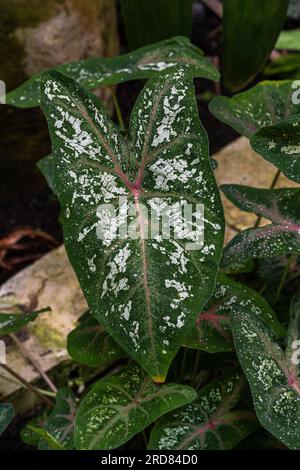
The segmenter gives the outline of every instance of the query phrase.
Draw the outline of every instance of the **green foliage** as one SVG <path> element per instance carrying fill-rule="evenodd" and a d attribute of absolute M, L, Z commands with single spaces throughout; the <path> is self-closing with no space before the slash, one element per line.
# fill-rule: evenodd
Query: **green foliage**
<path fill-rule="evenodd" d="M 15 314 L 5 313 L 0 313 L 0 337 L 13 333 L 19 330 L 25 326 L 30 322 L 33 321 L 42 313 L 51 311 L 51 308 L 44 308 L 35 312 Z"/>
<path fill-rule="evenodd" d="M 276 49 L 283 49 L 296 50 L 294 51 L 300 50 L 300 29 L 293 29 L 295 30 L 286 31 L 282 31 L 279 36 L 278 40 L 276 44 Z"/>
<path fill-rule="evenodd" d="M 8 403 L 0 403 L 0 436 L 1 436 L 8 426 L 12 420 L 14 416 L 14 409 L 12 404 Z"/>

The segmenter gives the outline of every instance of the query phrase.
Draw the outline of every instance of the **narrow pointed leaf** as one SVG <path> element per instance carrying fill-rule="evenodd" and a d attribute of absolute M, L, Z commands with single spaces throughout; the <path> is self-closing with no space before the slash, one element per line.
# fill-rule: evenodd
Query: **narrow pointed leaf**
<path fill-rule="evenodd" d="M 157 385 L 152 382 L 137 365 L 133 364 L 126 367 L 119 373 L 107 378 L 99 380 L 93 387 L 83 400 L 79 408 L 75 424 L 75 443 L 77 449 L 99 450 L 112 449 L 120 446 L 136 434 L 143 430 L 162 415 L 176 408 L 184 405 L 196 399 L 196 393 L 191 387 L 175 384 Z"/>
<path fill-rule="evenodd" d="M 12 404 L 8 403 L 0 403 L 0 437 L 6 429 L 8 427 L 14 416 L 14 408 Z"/>
<path fill-rule="evenodd" d="M 91 316 L 84 320 L 68 335 L 67 342 L 67 349 L 72 359 L 80 363 L 93 367 L 103 367 L 121 358 L 126 357 L 126 353 L 122 349 L 105 331 L 103 327 L 98 323 L 96 319 Z"/>
<path fill-rule="evenodd" d="M 42 438 L 46 443 L 48 447 L 48 449 L 59 451 L 66 450 L 59 442 L 55 437 L 51 435 L 51 433 L 45 429 L 36 427 L 32 425 L 28 425 L 28 429 L 34 433 L 36 433 L 38 437 Z"/>
<path fill-rule="evenodd" d="M 273 164 L 290 179 L 299 183 L 300 181 L 300 114 L 296 114 L 272 126 L 266 127 L 263 128 L 251 137 L 251 144 L 254 150 L 258 153 L 265 159 L 269 161 Z"/>
<path fill-rule="evenodd" d="M 131 117 L 130 141 L 126 140 L 107 116 L 97 98 L 79 87 L 74 81 L 56 72 L 45 73 L 42 86 L 42 102 L 49 126 L 54 154 L 56 189 L 63 213 L 65 246 L 89 305 L 90 311 L 111 336 L 157 381 L 164 381 L 171 361 L 182 343 L 183 337 L 191 330 L 198 312 L 202 309 L 213 290 L 223 241 L 223 212 L 209 157 L 207 136 L 200 123 L 195 99 L 192 76 L 187 69 L 178 67 L 151 79 L 138 98 Z M 168 240 L 160 236 L 150 237 L 164 205 L 176 210 L 189 204 L 196 221 L 204 222 L 205 238 L 203 247 L 190 249 L 192 240 L 202 241 L 203 225 L 197 223 L 194 232 L 187 228 L 184 238 L 177 241 L 173 234 Z M 136 235 L 128 232 L 119 237 L 124 225 L 127 203 L 133 212 L 136 225 Z M 103 223 L 103 204 L 110 204 L 109 227 Z M 183 219 L 170 217 L 171 229 L 178 228 Z M 153 227 L 150 222 L 150 211 L 154 216 Z"/>
<path fill-rule="evenodd" d="M 57 394 L 55 407 L 47 419 L 44 429 L 61 447 L 67 450 L 70 450 L 74 448 L 74 424 L 77 407 L 74 394 L 71 389 L 66 387 L 58 390 Z M 39 450 L 52 448 L 48 439 L 41 439 L 38 446 Z"/>
<path fill-rule="evenodd" d="M 231 98 L 222 96 L 214 98 L 210 104 L 210 110 L 215 117 L 233 128 L 242 135 L 248 138 L 265 126 L 269 126 L 294 114 L 300 113 L 300 104 L 293 104 L 292 97 L 295 92 L 292 80 L 285 80 L 281 81 L 264 81 L 244 92 L 235 95 Z"/>
<path fill-rule="evenodd" d="M 287 31 L 282 31 L 279 36 L 278 40 L 276 44 L 276 49 L 277 49 L 300 50 L 300 29 L 295 29 Z"/>
<path fill-rule="evenodd" d="M 185 37 L 179 36 L 150 45 L 139 49 L 133 52 L 117 57 L 110 58 L 100 57 L 90 58 L 75 62 L 58 66 L 49 70 L 56 70 L 75 80 L 83 87 L 87 89 L 92 89 L 99 86 L 112 85 L 132 80 L 141 79 L 148 79 L 162 70 L 178 65 L 185 64 L 190 70 L 194 77 L 202 77 L 213 80 L 219 80 L 219 73 L 210 60 L 204 57 L 200 51 Z M 39 91 L 39 86 L 42 75 L 42 72 L 32 77 L 19 87 L 7 94 L 6 99 L 7 104 L 22 108 L 28 108 L 38 106 L 40 98 Z"/>
<path fill-rule="evenodd" d="M 228 450 L 232 448 L 257 429 L 257 421 L 254 413 L 243 408 L 232 411 L 240 401 L 241 393 L 245 382 L 243 378 L 237 374 L 232 374 L 216 379 L 199 391 L 197 399 L 192 403 L 159 419 L 152 430 L 148 449 L 171 450 Z"/>
<path fill-rule="evenodd" d="M 263 298 L 255 291 L 224 276 L 219 274 L 214 292 L 209 301 L 197 318 L 195 326 L 190 334 L 184 341 L 184 345 L 189 348 L 198 349 L 212 353 L 230 351 L 234 351 L 233 341 L 230 328 L 230 316 L 233 311 L 238 310 L 242 312 L 246 309 L 264 320 L 279 336 L 286 334 L 285 330 L 279 323 L 273 310 Z"/>
<path fill-rule="evenodd" d="M 236 348 L 239 360 L 249 382 L 257 416 L 263 426 L 291 449 L 300 449 L 300 373 L 299 362 L 300 314 L 300 299 L 299 295 L 292 301 L 287 346 L 285 351 L 277 344 L 270 328 L 260 319 L 249 312 L 244 315 L 237 311 L 231 316 L 231 324 Z"/>
<path fill-rule="evenodd" d="M 224 185 L 221 188 L 227 198 L 242 210 L 254 213 L 271 221 L 271 223 L 255 229 L 251 228 L 243 231 L 236 235 L 226 247 L 223 252 L 222 263 L 223 266 L 229 266 L 230 264 L 241 263 L 254 258 L 266 258 L 291 253 L 300 254 L 300 216 L 299 212 L 300 198 L 300 189 L 296 188 L 284 189 L 259 189 L 238 185 Z"/>
<path fill-rule="evenodd" d="M 30 322 L 35 320 L 41 313 L 50 311 L 52 310 L 48 307 L 34 312 L 26 313 L 15 314 L 5 313 L 0 313 L 0 337 L 9 334 L 13 333 L 19 330 L 25 326 Z"/>

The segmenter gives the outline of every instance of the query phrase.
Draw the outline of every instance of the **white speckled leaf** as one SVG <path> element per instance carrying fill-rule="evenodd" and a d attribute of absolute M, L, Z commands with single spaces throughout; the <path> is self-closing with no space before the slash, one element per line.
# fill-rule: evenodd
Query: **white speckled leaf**
<path fill-rule="evenodd" d="M 99 380 L 92 388 L 82 401 L 78 410 L 75 423 L 75 444 L 77 449 L 98 450 L 112 449 L 118 447 L 143 430 L 162 415 L 168 412 L 193 401 L 196 397 L 196 392 L 188 386 L 173 384 L 157 385 L 152 382 L 137 365 L 132 364 L 113 376 Z"/>
<path fill-rule="evenodd" d="M 19 330 L 25 326 L 30 322 L 35 320 L 40 313 L 52 311 L 50 308 L 45 308 L 38 311 L 27 313 L 12 314 L 8 313 L 0 313 L 0 337 L 13 333 Z"/>
<path fill-rule="evenodd" d="M 231 449 L 257 429 L 257 421 L 254 413 L 244 408 L 237 407 L 245 381 L 243 377 L 235 373 L 213 380 L 210 384 L 199 390 L 197 399 L 192 403 L 159 419 L 152 430 L 148 447 L 149 449 L 170 450 L 227 450 Z"/>
<path fill-rule="evenodd" d="M 178 67 L 163 72 L 150 80 L 138 98 L 131 116 L 130 140 L 126 140 L 107 116 L 97 97 L 81 88 L 72 80 L 56 72 L 46 72 L 42 84 L 42 104 L 48 121 L 54 154 L 56 191 L 60 201 L 63 214 L 64 234 L 67 252 L 88 302 L 90 311 L 111 336 L 158 382 L 164 381 L 171 361 L 194 323 L 198 312 L 202 309 L 213 290 L 223 241 L 223 212 L 209 157 L 207 136 L 199 120 L 195 98 L 192 76 L 186 68 Z M 204 223 L 204 246 L 196 250 L 188 249 L 194 235 L 201 238 L 203 228 L 200 223 L 194 233 L 187 229 L 185 239 L 174 238 L 164 239 L 159 235 L 151 237 L 150 209 L 156 209 L 157 218 L 161 208 L 168 205 L 176 209 L 191 205 L 195 219 Z M 124 207 L 128 203 L 133 211 L 136 221 L 135 232 L 126 238 L 117 236 L 124 224 Z M 112 204 L 113 213 L 99 212 L 98 205 Z M 171 216 L 171 228 L 178 229 L 182 220 Z M 98 228 L 108 221 L 100 240 Z M 145 209 L 149 219 L 145 221 Z M 123 202 L 119 205 L 120 195 Z"/>
<path fill-rule="evenodd" d="M 252 212 L 271 221 L 270 224 L 255 229 L 251 228 L 243 231 L 233 238 L 223 251 L 222 264 L 224 267 L 233 264 L 243 263 L 250 259 L 257 258 L 264 258 L 291 253 L 300 254 L 300 215 L 299 211 L 300 203 L 300 189 L 296 188 L 282 189 L 260 189 L 237 185 L 223 185 L 221 188 L 228 199 L 241 209 L 248 212 Z"/>
<path fill-rule="evenodd" d="M 210 110 L 215 117 L 233 128 L 242 135 L 249 138 L 263 127 L 272 125 L 281 120 L 285 119 L 290 115 L 300 113 L 300 104 L 293 104 L 292 97 L 296 90 L 293 86 L 293 80 L 285 80 L 281 81 L 264 81 L 256 85 L 247 91 L 237 94 L 230 98 L 222 96 L 213 98 L 210 104 Z"/>
<path fill-rule="evenodd" d="M 8 427 L 14 416 L 14 408 L 12 404 L 10 403 L 0 403 L 0 436 L 6 429 Z"/>
<path fill-rule="evenodd" d="M 188 38 L 179 36 L 135 50 L 127 54 L 112 58 L 102 57 L 94 57 L 71 63 L 58 66 L 48 70 L 56 70 L 77 81 L 82 86 L 87 89 L 92 89 L 100 86 L 116 84 L 131 80 L 142 79 L 146 79 L 151 77 L 159 72 L 172 66 L 185 64 L 190 70 L 194 77 L 201 77 L 213 80 L 219 80 L 219 73 L 211 61 L 203 56 L 200 50 L 193 45 Z M 39 105 L 39 86 L 42 74 L 43 73 L 39 73 L 28 80 L 18 88 L 7 94 L 6 101 L 7 104 L 22 108 L 34 107 Z"/>
<path fill-rule="evenodd" d="M 234 350 L 233 341 L 230 328 L 230 316 L 233 311 L 238 310 L 242 312 L 245 310 L 249 311 L 261 318 L 280 336 L 285 335 L 286 331 L 278 321 L 274 312 L 267 302 L 255 291 L 241 284 L 237 283 L 223 275 L 219 274 L 214 292 L 211 298 L 197 318 L 195 326 L 184 342 L 184 345 L 189 348 L 202 350 L 212 353 L 216 353 Z"/>
<path fill-rule="evenodd" d="M 277 344 L 270 328 L 260 319 L 249 312 L 245 314 L 235 311 L 231 317 L 231 325 L 235 345 L 240 363 L 246 375 L 250 385 L 257 416 L 263 426 L 291 449 L 300 449 L 300 370 L 299 365 L 300 357 L 300 295 L 293 299 L 291 306 L 290 322 L 288 331 L 287 346 L 285 351 Z"/>
<path fill-rule="evenodd" d="M 265 159 L 271 162 L 289 178 L 294 181 L 300 183 L 300 114 L 290 116 L 290 117 L 272 126 L 265 127 L 252 136 L 250 141 L 253 149 Z"/>

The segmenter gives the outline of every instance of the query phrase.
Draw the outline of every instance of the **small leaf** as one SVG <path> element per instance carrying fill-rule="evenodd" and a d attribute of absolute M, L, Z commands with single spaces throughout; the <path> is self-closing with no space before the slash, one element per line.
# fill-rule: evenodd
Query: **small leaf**
<path fill-rule="evenodd" d="M 281 55 L 270 62 L 266 66 L 263 71 L 264 75 L 279 75 L 283 78 L 288 78 L 290 79 L 299 78 L 300 62 L 300 53 L 295 53 L 293 54 Z"/>
<path fill-rule="evenodd" d="M 45 178 L 49 187 L 56 196 L 55 172 L 55 168 L 54 159 L 52 154 L 51 154 L 42 158 L 37 164 L 38 169 L 39 169 Z"/>
<path fill-rule="evenodd" d="M 244 92 L 238 94 L 230 98 L 222 96 L 214 98 L 209 105 L 210 110 L 215 117 L 233 128 L 242 135 L 249 138 L 263 127 L 269 126 L 294 114 L 300 113 L 300 104 L 293 104 L 292 96 L 295 91 L 292 80 L 286 80 L 282 81 L 264 81 Z"/>
<path fill-rule="evenodd" d="M 47 414 L 49 411 L 48 409 L 43 411 L 43 414 L 36 417 L 32 419 L 21 429 L 20 434 L 21 441 L 28 445 L 38 447 L 39 442 L 40 440 L 40 436 L 35 432 L 30 429 L 30 426 L 33 426 L 35 428 L 42 428 L 45 426 L 47 419 Z"/>
<path fill-rule="evenodd" d="M 72 359 L 80 363 L 93 367 L 102 367 L 112 363 L 112 362 L 127 356 L 126 354 L 122 349 L 105 331 L 98 321 L 91 316 L 84 320 L 68 335 L 67 342 L 67 349 Z"/>
<path fill-rule="evenodd" d="M 235 345 L 239 360 L 249 382 L 258 419 L 265 428 L 291 449 L 300 449 L 300 383 L 299 352 L 300 324 L 300 297 L 299 295 L 292 301 L 286 351 L 282 350 L 276 342 L 272 331 L 262 320 L 248 312 L 242 313 L 236 310 L 231 317 L 231 324 Z"/>
<path fill-rule="evenodd" d="M 273 328 L 279 336 L 285 335 L 286 331 L 279 323 L 272 309 L 264 299 L 255 291 L 241 284 L 235 282 L 223 275 L 219 274 L 215 290 L 210 300 L 203 310 L 199 315 L 194 328 L 191 333 L 184 341 L 184 345 L 189 348 L 198 349 L 213 353 L 232 351 L 234 350 L 232 337 L 230 327 L 230 316 L 234 310 L 245 311 L 243 310 L 251 311 L 253 315 L 257 315 Z"/>
<path fill-rule="evenodd" d="M 32 425 L 28 425 L 28 429 L 34 433 L 35 433 L 47 443 L 48 447 L 48 449 L 61 451 L 62 450 L 66 450 L 57 440 L 57 439 L 50 434 L 46 429 L 36 427 Z"/>
<path fill-rule="evenodd" d="M 257 421 L 254 413 L 244 408 L 235 409 L 239 402 L 245 381 L 239 374 L 228 374 L 213 381 L 198 392 L 198 397 L 194 402 L 159 419 L 152 430 L 148 448 L 163 450 L 230 450 L 258 428 Z"/>
<path fill-rule="evenodd" d="M 273 223 L 255 229 L 251 228 L 243 231 L 233 238 L 223 251 L 222 266 L 228 266 L 233 263 L 242 263 L 250 259 L 257 258 L 264 258 L 291 253 L 300 254 L 300 217 L 299 213 L 300 199 L 300 189 L 296 188 L 282 189 L 259 189 L 238 185 L 223 185 L 221 188 L 227 198 L 243 211 L 252 212 L 269 220 Z"/>
<path fill-rule="evenodd" d="M 196 398 L 196 392 L 190 387 L 176 384 L 156 385 L 138 366 L 133 364 L 128 366 L 115 375 L 99 380 L 82 401 L 77 414 L 75 424 L 75 444 L 77 449 L 98 450 L 112 449 L 120 446 L 148 426 L 163 414 L 192 401 Z"/>
<path fill-rule="evenodd" d="M 186 68 L 177 67 L 149 80 L 137 101 L 131 116 L 130 141 L 124 138 L 106 114 L 97 97 L 81 88 L 72 80 L 56 72 L 45 73 L 41 89 L 43 107 L 48 121 L 54 153 L 56 189 L 63 214 L 65 247 L 89 305 L 90 312 L 125 351 L 147 371 L 156 382 L 163 382 L 171 362 L 182 343 L 182 338 L 192 329 L 198 312 L 202 309 L 213 290 L 222 248 L 224 224 L 222 207 L 209 156 L 207 136 L 199 121 L 192 76 Z M 184 217 L 170 217 L 171 237 L 152 236 L 151 214 L 160 222 L 162 209 L 166 206 L 178 211 L 187 205 L 193 212 L 194 220 L 204 223 L 205 235 L 204 245 L 195 247 L 194 236 L 201 238 L 203 231 L 202 223 L 196 223 L 192 230 L 187 228 L 182 239 L 173 236 L 174 231 L 184 224 Z M 120 238 L 119 232 L 127 221 L 126 204 L 133 211 L 136 224 L 136 237 L 127 233 Z M 109 226 L 104 227 L 101 237 L 97 232 L 103 221 L 103 208 L 109 206 Z"/>
<path fill-rule="evenodd" d="M 294 30 L 282 31 L 280 34 L 278 40 L 276 44 L 276 49 L 277 49 L 300 50 L 300 29 L 292 29 Z"/>
<path fill-rule="evenodd" d="M 111 58 L 99 57 L 90 58 L 75 62 L 58 66 L 48 70 L 56 70 L 75 80 L 83 87 L 87 89 L 93 89 L 99 86 L 112 85 L 138 79 L 148 79 L 163 70 L 178 65 L 186 65 L 194 77 L 201 77 L 213 80 L 219 80 L 219 73 L 212 63 L 202 55 L 198 49 L 187 38 L 179 36 L 144 47 L 130 53 L 116 57 Z M 7 104 L 22 108 L 28 108 L 38 106 L 40 97 L 39 90 L 39 86 L 42 75 L 42 71 L 28 80 L 15 90 L 7 94 L 6 99 Z"/>
<path fill-rule="evenodd" d="M 43 430 L 57 442 L 63 449 L 70 450 L 74 448 L 74 423 L 77 407 L 74 394 L 71 389 L 66 387 L 58 390 L 57 394 L 55 407 L 47 419 Z M 39 449 L 45 449 L 52 448 L 52 445 L 47 438 L 45 440 L 41 439 L 39 443 Z M 33 429 L 31 425 L 29 429 Z"/>
<path fill-rule="evenodd" d="M 9 334 L 13 333 L 19 330 L 25 326 L 30 322 L 35 320 L 40 313 L 52 311 L 49 307 L 33 312 L 27 313 L 14 314 L 6 313 L 0 313 L 0 337 Z"/>
<path fill-rule="evenodd" d="M 299 183 L 300 181 L 300 114 L 291 116 L 283 121 L 281 121 L 272 126 L 265 127 L 252 136 L 250 141 L 253 149 L 265 159 L 273 164 L 290 179 Z"/>
<path fill-rule="evenodd" d="M 13 418 L 15 413 L 13 405 L 10 403 L 0 403 L 0 437 L 9 425 Z"/>

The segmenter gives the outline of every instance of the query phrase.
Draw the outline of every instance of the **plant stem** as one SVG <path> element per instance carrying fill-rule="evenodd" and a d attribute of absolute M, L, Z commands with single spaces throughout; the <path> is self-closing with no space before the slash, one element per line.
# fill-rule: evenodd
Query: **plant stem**
<path fill-rule="evenodd" d="M 180 377 L 183 378 L 186 362 L 187 354 L 187 348 L 184 348 L 183 357 L 181 364 L 180 371 Z"/>
<path fill-rule="evenodd" d="M 125 130 L 125 126 L 121 111 L 120 106 L 115 91 L 111 86 L 111 92 L 113 101 L 115 108 L 116 113 L 120 129 L 123 130 Z"/>
<path fill-rule="evenodd" d="M 201 357 L 200 350 L 197 350 L 193 369 L 192 381 L 192 386 L 195 386 L 197 381 L 197 374 L 199 366 L 200 360 L 200 355 Z"/>
<path fill-rule="evenodd" d="M 276 304 L 280 296 L 282 290 L 284 286 L 288 273 L 292 262 L 294 258 L 294 255 L 291 255 L 287 263 L 283 272 L 275 295 L 275 299 L 274 304 Z"/>
<path fill-rule="evenodd" d="M 222 18 L 223 14 L 223 6 L 220 2 L 219 0 L 202 0 L 202 4 L 203 2 L 214 14 L 220 18 Z"/>
<path fill-rule="evenodd" d="M 272 181 L 269 189 L 274 189 L 275 186 L 281 174 L 281 172 L 282 171 L 278 170 L 275 175 Z M 259 225 L 262 219 L 262 216 L 258 216 L 254 226 L 254 228 L 258 228 Z"/>
<path fill-rule="evenodd" d="M 54 406 L 53 402 L 50 400 L 45 396 L 34 386 L 28 382 L 21 376 L 15 371 L 5 364 L 0 364 L 0 368 L 1 367 L 14 377 L 20 382 L 29 390 L 33 393 L 47 405 L 53 408 Z"/>

